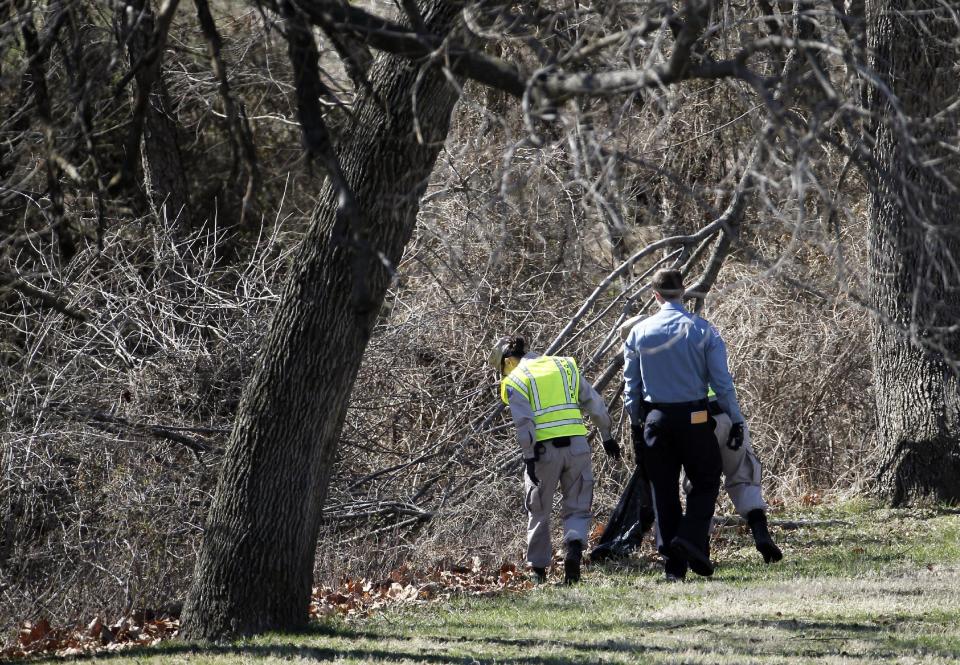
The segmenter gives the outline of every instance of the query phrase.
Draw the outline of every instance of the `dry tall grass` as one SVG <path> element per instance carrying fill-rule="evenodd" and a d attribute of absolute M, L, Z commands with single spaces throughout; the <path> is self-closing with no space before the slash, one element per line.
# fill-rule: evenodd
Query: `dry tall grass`
<path fill-rule="evenodd" d="M 519 560 L 523 531 L 518 455 L 507 415 L 496 413 L 496 380 L 483 361 L 494 338 L 517 331 L 536 349 L 547 348 L 611 269 L 650 240 L 697 228 L 724 209 L 763 125 L 762 113 L 739 85 L 710 82 L 613 101 L 567 104 L 554 124 L 537 125 L 543 145 L 527 142 L 527 123 L 518 105 L 469 84 L 421 210 L 418 231 L 399 267 L 353 392 L 318 550 L 318 579 L 381 574 L 402 563 L 420 567 L 472 558 Z M 225 21 L 226 56 L 257 133 L 264 178 L 260 232 L 215 232 L 219 201 L 236 206 L 234 198 L 206 197 L 206 228 L 177 241 L 160 220 L 139 216 L 117 203 L 100 252 L 91 232 L 72 263 L 59 265 L 44 237 L 16 256 L 33 286 L 61 298 L 87 317 L 81 323 L 19 292 L 2 293 L 0 387 L 2 470 L 0 478 L 0 634 L 9 635 L 18 621 L 43 615 L 55 623 L 176 604 L 187 588 L 223 446 L 292 250 L 314 204 L 319 176 L 303 167 L 281 70 L 283 42 L 248 12 Z M 833 157 L 778 133 L 769 139 L 771 154 L 741 226 L 741 244 L 730 258 L 704 311 L 728 339 L 732 371 L 766 472 L 767 496 L 791 502 L 813 491 L 854 491 L 870 476 L 872 421 L 866 315 L 851 298 L 862 263 L 861 187 L 852 177 L 817 209 L 796 182 L 832 190 L 842 169 Z M 188 30 L 181 28 L 169 84 L 183 123 L 197 139 L 188 152 L 199 183 L 214 191 L 230 166 L 216 147 L 223 138 L 209 112 L 216 87 Z M 602 295 L 562 346 L 595 380 L 617 351 L 611 336 L 627 304 L 643 307 L 643 272 L 677 256 L 656 255 L 643 260 Z M 629 471 L 597 455 L 595 513 L 602 520 Z M 605 390 L 623 442 L 628 434 L 615 379 Z M 88 200 L 67 199 L 67 218 L 90 221 Z"/>

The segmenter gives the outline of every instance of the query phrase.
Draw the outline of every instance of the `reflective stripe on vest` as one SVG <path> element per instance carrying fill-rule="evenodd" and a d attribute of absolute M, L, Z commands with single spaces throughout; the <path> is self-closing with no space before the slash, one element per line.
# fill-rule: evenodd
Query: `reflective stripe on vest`
<path fill-rule="evenodd" d="M 525 384 L 509 375 L 501 382 L 501 393 L 503 397 L 507 386 L 519 391 L 529 402 L 530 398 L 529 392 Z M 505 397 L 503 402 L 507 403 Z"/>
<path fill-rule="evenodd" d="M 505 404 L 509 404 L 508 388 L 515 390 L 529 402 L 534 415 L 535 435 L 537 441 L 564 436 L 585 436 L 587 432 L 578 403 L 580 375 L 575 360 L 567 357 L 542 356 L 534 359 L 525 359 L 506 377 L 501 382 L 501 399 Z"/>

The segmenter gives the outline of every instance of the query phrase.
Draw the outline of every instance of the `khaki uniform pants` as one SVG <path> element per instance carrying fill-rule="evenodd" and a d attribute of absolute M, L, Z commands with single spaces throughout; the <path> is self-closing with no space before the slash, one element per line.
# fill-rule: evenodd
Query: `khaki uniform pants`
<path fill-rule="evenodd" d="M 527 541 L 528 545 L 527 560 L 532 566 L 545 568 L 551 564 L 553 551 L 550 534 L 550 515 L 555 491 L 559 483 L 562 498 L 561 513 L 564 531 L 563 542 L 579 540 L 586 546 L 590 525 L 594 480 L 592 471 L 590 449 L 585 437 L 574 436 L 569 447 L 557 448 L 548 441 L 544 441 L 544 451 L 535 465 L 535 472 L 541 484 L 535 487 L 524 472 L 525 506 L 528 512 Z"/>
<path fill-rule="evenodd" d="M 747 514 L 756 509 L 767 510 L 767 505 L 762 498 L 761 487 L 761 465 L 753 450 L 749 439 L 739 450 L 734 451 L 726 446 L 732 425 L 730 417 L 724 413 L 713 416 L 716 422 L 715 432 L 721 454 L 725 488 L 738 514 L 745 518 Z M 689 482 L 684 476 L 684 491 L 689 494 Z"/>

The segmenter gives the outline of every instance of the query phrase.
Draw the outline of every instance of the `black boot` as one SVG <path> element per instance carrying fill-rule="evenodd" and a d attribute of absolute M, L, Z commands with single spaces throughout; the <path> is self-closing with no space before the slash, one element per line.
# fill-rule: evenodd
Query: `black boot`
<path fill-rule="evenodd" d="M 714 567 L 707 554 L 687 540 L 680 537 L 674 537 L 669 546 L 669 552 L 671 559 L 686 561 L 692 571 L 701 576 L 711 576 L 714 572 Z"/>
<path fill-rule="evenodd" d="M 579 583 L 581 578 L 580 570 L 582 557 L 583 542 L 579 540 L 567 541 L 567 552 L 564 561 L 564 584 L 570 585 Z"/>
<path fill-rule="evenodd" d="M 547 577 L 546 567 L 532 567 L 532 571 L 530 579 L 533 583 L 538 585 L 546 583 Z"/>
<path fill-rule="evenodd" d="M 784 557 L 779 547 L 774 542 L 769 532 L 766 514 L 762 509 L 756 509 L 749 512 L 747 516 L 747 520 L 752 532 L 755 541 L 756 549 L 761 553 L 766 564 L 778 562 Z"/>
<path fill-rule="evenodd" d="M 668 582 L 679 582 L 684 580 L 688 569 L 687 561 L 674 557 L 670 557 L 665 554 L 665 580 Z"/>

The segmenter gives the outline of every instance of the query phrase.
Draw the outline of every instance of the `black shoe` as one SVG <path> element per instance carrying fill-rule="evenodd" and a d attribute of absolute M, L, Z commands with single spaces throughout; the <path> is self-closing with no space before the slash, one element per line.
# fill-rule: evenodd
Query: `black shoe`
<path fill-rule="evenodd" d="M 564 584 L 570 585 L 579 583 L 581 579 L 581 575 L 580 570 L 582 557 L 583 543 L 579 540 L 567 542 L 567 552 L 564 561 Z"/>
<path fill-rule="evenodd" d="M 530 579 L 533 583 L 538 585 L 546 583 L 547 579 L 547 573 L 545 567 L 533 567 L 531 572 Z"/>
<path fill-rule="evenodd" d="M 664 581 L 668 583 L 673 583 L 680 582 L 684 581 L 684 576 L 675 574 L 670 572 L 665 573 Z"/>
<path fill-rule="evenodd" d="M 783 557 L 782 552 L 772 539 L 768 529 L 767 517 L 762 509 L 756 509 L 747 514 L 747 520 L 752 532 L 756 548 L 762 555 L 766 564 L 779 562 Z"/>
<path fill-rule="evenodd" d="M 670 555 L 679 559 L 687 561 L 690 568 L 693 572 L 701 576 L 708 576 L 712 575 L 714 571 L 714 567 L 708 556 L 686 539 L 679 537 L 675 537 L 670 543 Z"/>

